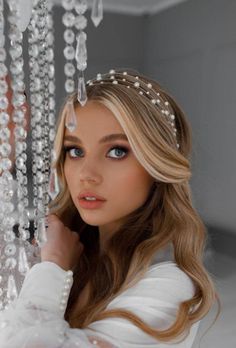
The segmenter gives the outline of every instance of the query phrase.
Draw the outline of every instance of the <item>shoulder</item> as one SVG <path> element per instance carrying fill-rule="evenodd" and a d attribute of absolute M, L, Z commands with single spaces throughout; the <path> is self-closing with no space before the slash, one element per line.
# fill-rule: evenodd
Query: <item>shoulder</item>
<path fill-rule="evenodd" d="M 172 293 L 175 294 L 176 300 L 183 301 L 194 296 L 195 290 L 195 286 L 193 281 L 188 274 L 181 269 L 176 262 L 172 261 L 165 261 L 167 262 L 162 262 L 158 264 L 151 266 L 144 277 L 140 282 L 146 283 L 150 282 L 153 286 L 154 291 L 158 289 L 165 291 L 170 294 Z"/>
<path fill-rule="evenodd" d="M 141 303 L 153 303 L 165 303 L 170 305 L 177 306 L 181 302 L 191 298 L 194 296 L 195 288 L 193 281 L 174 261 L 166 261 L 151 266 L 140 281 L 132 287 L 126 290 L 115 298 L 111 303 L 111 305 L 117 305 L 129 301 L 137 303 L 137 301 L 144 301 Z"/>

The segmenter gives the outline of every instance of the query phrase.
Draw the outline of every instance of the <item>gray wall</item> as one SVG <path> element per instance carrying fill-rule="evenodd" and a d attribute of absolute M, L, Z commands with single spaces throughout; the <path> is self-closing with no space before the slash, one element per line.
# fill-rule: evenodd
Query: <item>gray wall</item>
<path fill-rule="evenodd" d="M 196 206 L 207 224 L 236 234 L 236 205 L 235 201 L 236 193 L 236 153 L 236 63 L 236 0 L 190 0 L 152 17 L 148 22 L 145 64 L 146 73 L 153 76 L 165 85 L 181 104 L 191 122 L 193 133 L 193 155 L 192 162 L 193 174 L 191 182 Z"/>

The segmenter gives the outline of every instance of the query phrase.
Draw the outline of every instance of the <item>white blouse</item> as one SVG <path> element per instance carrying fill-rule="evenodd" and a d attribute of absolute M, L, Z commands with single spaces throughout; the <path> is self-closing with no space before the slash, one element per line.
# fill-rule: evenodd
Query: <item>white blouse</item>
<path fill-rule="evenodd" d="M 10 304 L 8 308 L 0 312 L 0 348 L 92 348 L 96 347 L 105 348 L 191 348 L 200 322 L 195 323 L 191 328 L 190 332 L 186 339 L 180 343 L 163 343 L 151 337 L 126 319 L 118 318 L 109 318 L 94 322 L 84 329 L 76 329 L 69 326 L 68 322 L 64 320 L 64 313 L 73 281 L 73 271 L 66 271 L 53 262 L 44 261 L 33 266 L 26 275 L 18 298 Z M 194 286 L 192 280 L 172 261 L 165 261 L 151 266 L 142 279 L 133 287 L 124 291 L 109 303 L 106 309 L 121 308 L 129 310 L 141 317 L 148 324 L 158 329 L 168 328 L 174 322 L 180 302 L 184 301 L 192 297 L 194 293 Z"/>

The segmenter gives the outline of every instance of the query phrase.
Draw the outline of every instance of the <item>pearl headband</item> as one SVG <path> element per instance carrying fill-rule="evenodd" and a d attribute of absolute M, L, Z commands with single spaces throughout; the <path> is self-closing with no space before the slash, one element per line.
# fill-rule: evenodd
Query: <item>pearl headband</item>
<path fill-rule="evenodd" d="M 98 73 L 96 78 L 88 80 L 85 84 L 90 86 L 98 84 L 109 84 L 111 83 L 115 85 L 120 84 L 124 85 L 128 88 L 133 88 L 137 90 L 139 94 L 147 97 L 151 100 L 152 104 L 160 108 L 163 115 L 172 128 L 172 132 L 175 137 L 177 136 L 177 131 L 175 123 L 175 116 L 168 108 L 169 102 L 163 98 L 163 97 L 160 93 L 155 91 L 152 87 L 152 83 L 146 83 L 137 76 L 134 77 L 128 74 L 126 71 L 122 72 L 117 72 L 113 69 L 108 73 L 104 74 Z M 179 148 L 179 144 L 177 142 L 177 149 Z"/>

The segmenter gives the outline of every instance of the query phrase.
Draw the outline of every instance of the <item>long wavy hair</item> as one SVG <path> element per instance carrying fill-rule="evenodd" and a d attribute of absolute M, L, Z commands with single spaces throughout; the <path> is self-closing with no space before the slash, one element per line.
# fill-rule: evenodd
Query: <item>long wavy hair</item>
<path fill-rule="evenodd" d="M 193 205 L 189 180 L 191 176 L 190 159 L 192 143 L 191 128 L 183 112 L 172 96 L 168 93 L 155 81 L 133 70 L 128 70 L 128 75 L 134 76 L 138 75 L 144 82 L 152 84 L 152 88 L 161 95 L 169 102 L 169 106 L 175 116 L 177 139 L 173 134 L 170 126 L 163 117 L 161 111 L 146 98 L 142 96 L 133 88 L 128 89 L 122 84 L 95 84 L 86 86 L 88 99 L 101 103 L 111 111 L 121 125 L 128 139 L 133 152 L 137 159 L 146 170 L 155 180 L 145 203 L 129 215 L 124 223 L 110 239 L 106 252 L 101 255 L 100 251 L 98 227 L 86 224 L 82 219 L 71 198 L 63 170 L 65 157 L 63 149 L 63 140 L 65 129 L 65 119 L 67 115 L 67 100 L 73 100 L 75 110 L 79 105 L 76 94 L 70 95 L 65 101 L 58 119 L 54 147 L 57 158 L 55 164 L 59 178 L 60 186 L 60 193 L 50 205 L 50 212 L 56 214 L 66 226 L 80 234 L 80 239 L 84 246 L 84 250 L 74 270 L 74 281 L 70 294 L 65 314 L 65 318 L 73 328 L 85 328 L 92 322 L 111 317 L 120 317 L 128 320 L 145 332 L 160 341 L 166 342 L 181 336 L 187 336 L 192 325 L 207 314 L 216 300 L 220 306 L 220 302 L 212 280 L 204 265 L 204 254 L 207 238 L 207 229 Z M 122 292 L 137 283 L 144 275 L 148 269 L 155 254 L 170 243 L 173 245 L 175 263 L 193 280 L 195 287 L 195 293 L 193 297 L 180 304 L 175 322 L 168 328 L 164 330 L 159 330 L 149 326 L 140 318 L 130 311 L 123 309 L 105 309 L 110 301 Z M 82 308 L 75 310 L 79 295 L 88 283 L 91 287 L 88 300 Z M 179 149 L 176 148 L 176 139 L 179 144 Z"/>

